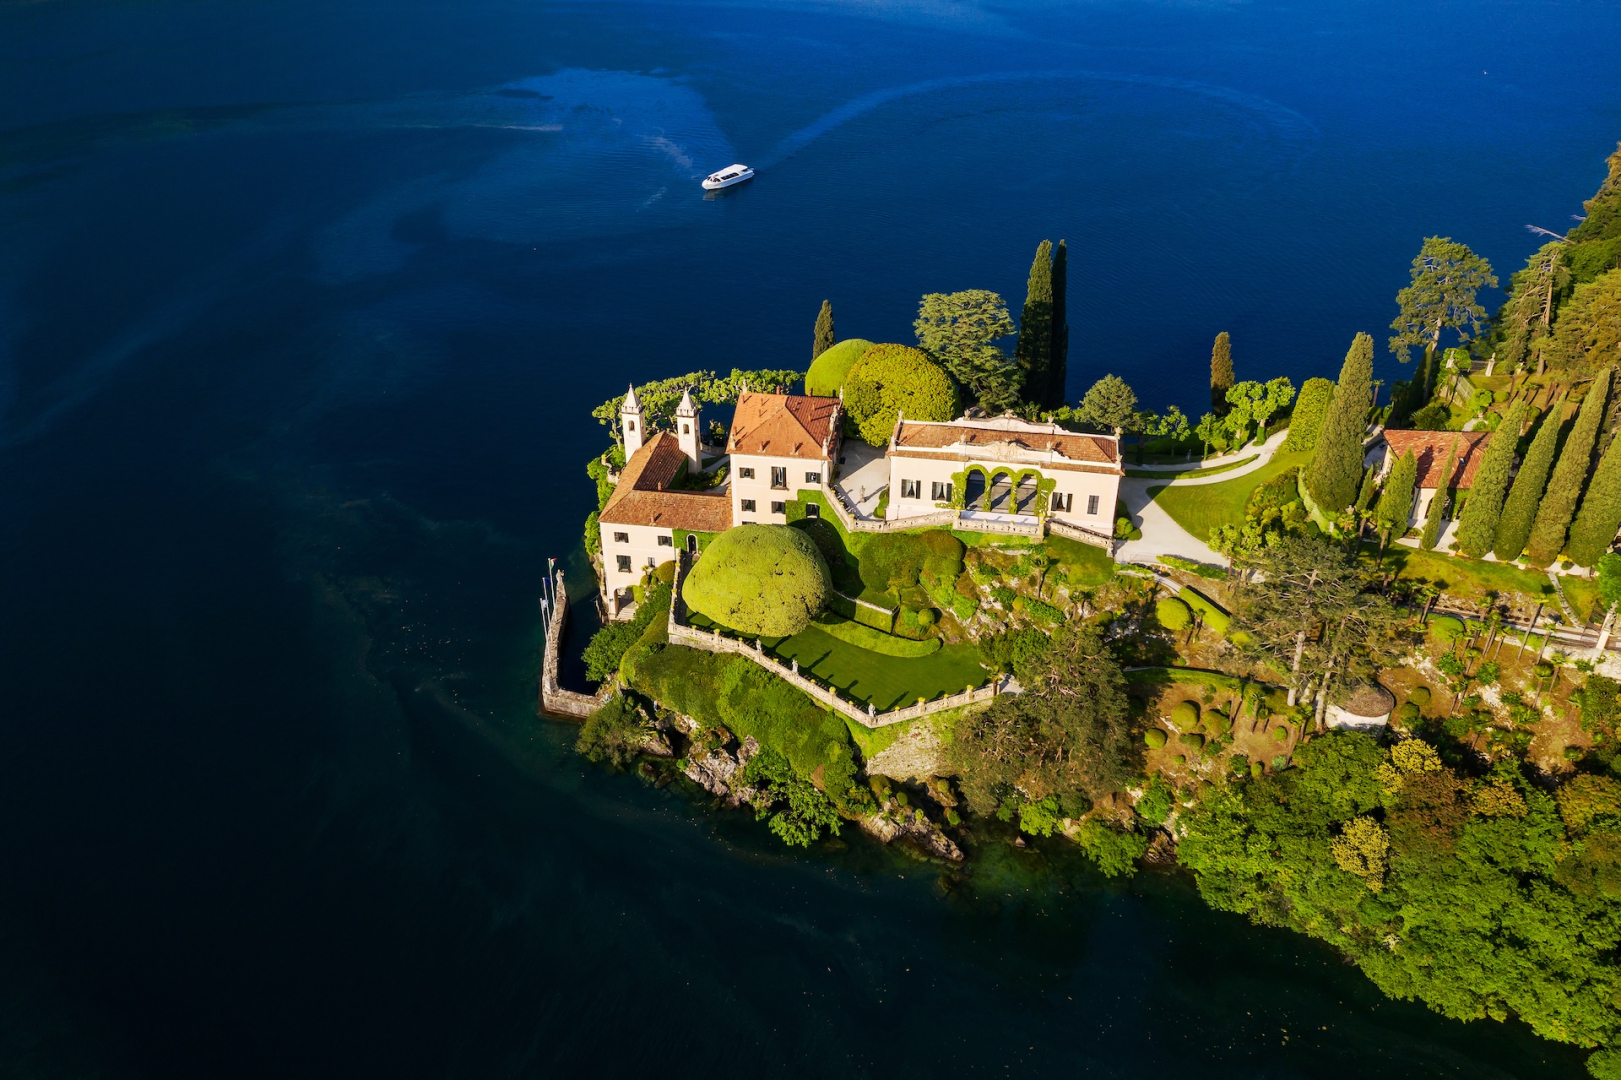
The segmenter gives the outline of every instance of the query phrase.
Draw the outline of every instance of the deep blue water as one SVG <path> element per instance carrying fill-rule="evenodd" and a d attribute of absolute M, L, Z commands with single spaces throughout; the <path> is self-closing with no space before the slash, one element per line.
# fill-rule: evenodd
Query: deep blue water
<path fill-rule="evenodd" d="M 1525 224 L 1565 229 L 1621 133 L 1621 7 L 1602 3 L 822 3 L 20 2 L 0 2 L 0 1030 L 0 1075 L 24 1077 L 503 1077 L 599 1074 L 879 1076 L 1552 1077 L 1579 1075 L 1580 1055 L 1505 1024 L 1456 1024 L 1381 996 L 1321 948 L 1206 911 L 1180 877 L 1105 883 L 1069 853 L 991 850 L 961 879 L 860 842 L 789 854 L 757 825 L 583 766 L 568 750 L 573 730 L 532 717 L 539 584 L 547 555 L 574 560 L 592 493 L 580 466 L 606 435 L 586 414 L 625 383 L 697 368 L 802 364 L 819 301 L 832 298 L 841 335 L 905 341 L 922 291 L 993 287 L 1018 304 L 1033 247 L 1044 236 L 1070 241 L 1071 392 L 1109 370 L 1130 378 L 1149 405 L 1201 406 L 1210 338 L 1229 329 L 1241 376 L 1331 374 L 1356 330 L 1383 333 L 1421 237 L 1450 233 L 1511 272 L 1537 244 Z M 753 185 L 706 201 L 693 178 L 736 159 L 761 167 Z"/>

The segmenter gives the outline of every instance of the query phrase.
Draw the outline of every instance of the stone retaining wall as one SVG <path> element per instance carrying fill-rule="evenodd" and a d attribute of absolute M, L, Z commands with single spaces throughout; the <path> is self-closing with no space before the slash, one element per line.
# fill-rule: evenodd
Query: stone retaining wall
<path fill-rule="evenodd" d="M 542 674 L 540 684 L 540 711 L 545 714 L 582 720 L 588 717 L 611 698 L 616 689 L 615 682 L 608 682 L 593 696 L 561 688 L 558 681 L 559 656 L 565 627 L 568 604 L 563 571 L 559 569 L 555 572 L 554 595 L 558 600 L 552 611 L 546 634 Z"/>

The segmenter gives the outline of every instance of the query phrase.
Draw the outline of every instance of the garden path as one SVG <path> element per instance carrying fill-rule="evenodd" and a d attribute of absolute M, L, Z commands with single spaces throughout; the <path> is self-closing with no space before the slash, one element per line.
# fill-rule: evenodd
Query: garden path
<path fill-rule="evenodd" d="M 1228 561 L 1184 529 L 1148 495 L 1149 487 L 1163 486 L 1163 481 L 1131 479 L 1121 481 L 1120 496 L 1135 524 L 1141 529 L 1142 538 L 1123 542 L 1115 553 L 1116 560 L 1123 562 L 1150 562 L 1160 555 L 1174 555 L 1200 562 L 1226 566 Z"/>
<path fill-rule="evenodd" d="M 1240 461 L 1252 454 L 1260 455 L 1252 465 L 1219 474 L 1223 479 L 1239 476 L 1266 463 L 1287 438 L 1288 430 L 1286 428 L 1274 434 L 1258 447 L 1247 445 L 1234 452 L 1213 457 L 1172 464 L 1126 464 L 1134 470 L 1161 471 L 1171 473 L 1196 469 L 1217 468 L 1223 465 Z"/>

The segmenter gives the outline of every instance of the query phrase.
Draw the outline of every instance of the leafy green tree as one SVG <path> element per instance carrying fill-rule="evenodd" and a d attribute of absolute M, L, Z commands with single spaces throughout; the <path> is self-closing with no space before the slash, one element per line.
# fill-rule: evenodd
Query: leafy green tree
<path fill-rule="evenodd" d="M 591 681 L 601 683 L 617 676 L 623 656 L 642 636 L 647 627 L 656 619 L 665 620 L 669 612 L 672 588 L 668 583 L 653 586 L 631 620 L 604 623 L 593 635 L 583 652 L 582 657 L 587 667 L 587 676 Z"/>
<path fill-rule="evenodd" d="M 1117 376 L 1110 374 L 1097 381 L 1086 393 L 1075 416 L 1082 423 L 1110 430 L 1118 437 L 1126 430 L 1135 426 L 1138 417 L 1136 396 L 1128 384 Z"/>
<path fill-rule="evenodd" d="M 1241 446 L 1248 440 L 1250 424 L 1255 421 L 1255 411 L 1260 407 L 1266 396 L 1266 388 L 1262 383 L 1246 380 L 1230 386 L 1226 392 L 1225 413 L 1224 420 L 1227 428 L 1232 434 L 1234 446 Z"/>
<path fill-rule="evenodd" d="M 1443 464 L 1436 491 L 1428 508 L 1420 542 L 1421 548 L 1426 551 L 1433 550 L 1439 541 L 1450 493 L 1449 489 L 1458 455 L 1459 439 L 1454 436 Z"/>
<path fill-rule="evenodd" d="M 765 820 L 772 831 L 789 846 L 808 846 L 820 837 L 824 829 L 838 836 L 840 825 L 837 806 L 814 785 L 796 774 L 785 757 L 773 749 L 763 748 L 749 760 L 742 773 L 741 782 L 757 790 L 753 802 L 758 820 Z"/>
<path fill-rule="evenodd" d="M 698 401 L 712 404 L 733 405 L 744 390 L 781 393 L 791 391 L 802 378 L 802 372 L 785 369 L 768 369 L 749 371 L 734 368 L 729 376 L 719 377 L 712 371 L 702 370 L 671 378 L 646 383 L 636 387 L 636 393 L 646 415 L 647 432 L 673 429 L 673 414 L 684 393 L 690 390 Z M 613 432 L 617 444 L 621 439 L 620 412 L 626 395 L 617 395 L 598 406 L 590 415 Z"/>
<path fill-rule="evenodd" d="M 1399 536 L 1406 532 L 1411 514 L 1417 479 L 1417 464 L 1415 454 L 1410 450 L 1400 456 L 1393 467 L 1380 495 L 1375 512 L 1383 544 L 1387 544 L 1392 535 Z"/>
<path fill-rule="evenodd" d="M 1616 269 L 1577 287 L 1569 302 L 1562 306 L 1547 349 L 1549 363 L 1558 372 L 1583 376 L 1621 360 L 1621 269 Z"/>
<path fill-rule="evenodd" d="M 1051 276 L 1053 303 L 1051 322 L 1052 329 L 1049 380 L 1045 401 L 1049 407 L 1056 408 L 1067 399 L 1067 350 L 1069 335 L 1067 320 L 1067 243 L 1061 238 L 1054 252 Z"/>
<path fill-rule="evenodd" d="M 1454 242 L 1449 238 L 1427 237 L 1411 266 L 1411 284 L 1396 295 L 1400 313 L 1390 326 L 1396 333 L 1390 340 L 1390 349 L 1404 363 L 1411 361 L 1411 348 L 1421 345 L 1425 350 L 1426 370 L 1423 396 L 1427 399 L 1430 391 L 1429 374 L 1430 359 L 1438 348 L 1442 333 L 1448 329 L 1477 333 L 1487 314 L 1475 299 L 1481 287 L 1496 288 L 1497 279 L 1486 260 L 1474 254 L 1466 245 Z"/>
<path fill-rule="evenodd" d="M 1489 439 L 1459 522 L 1455 547 L 1470 558 L 1480 558 L 1492 549 L 1524 419 L 1524 402 L 1516 400 L 1505 419 Z"/>
<path fill-rule="evenodd" d="M 1527 558 L 1534 566 L 1547 567 L 1562 550 L 1580 494 L 1587 481 L 1600 424 L 1604 416 L 1612 369 L 1606 368 L 1598 374 L 1585 396 L 1572 429 L 1562 449 L 1536 516 L 1527 547 Z"/>
<path fill-rule="evenodd" d="M 1135 423 L 1136 428 L 1144 437 L 1165 438 L 1174 441 L 1180 441 L 1186 438 L 1190 430 L 1188 420 L 1179 407 L 1173 404 L 1162 415 L 1147 411 L 1139 414 Z M 1142 442 L 1138 441 L 1139 461 L 1141 460 Z"/>
<path fill-rule="evenodd" d="M 1208 458 L 1210 446 L 1221 438 L 1226 429 L 1223 419 L 1212 412 L 1203 415 L 1193 432 L 1201 441 L 1204 451 L 1203 456 Z"/>
<path fill-rule="evenodd" d="M 1005 806 L 1057 796 L 1067 816 L 1079 816 L 1074 805 L 1085 799 L 1096 800 L 1125 787 L 1140 771 L 1144 751 L 1127 701 L 1125 677 L 1111 649 L 1093 624 L 1071 623 L 1060 627 L 1040 655 L 1019 665 L 1022 695 L 1000 698 L 986 710 L 960 719 L 949 752 L 970 807 L 979 813 L 992 813 Z"/>
<path fill-rule="evenodd" d="M 1284 673 L 1291 701 L 1309 684 L 1321 691 L 1370 677 L 1399 653 L 1402 617 L 1384 596 L 1369 590 L 1367 577 L 1344 547 L 1320 536 L 1284 535 L 1242 564 L 1246 574 L 1234 594 L 1234 610 L 1228 636 L 1248 654 Z"/>
<path fill-rule="evenodd" d="M 1026 399 L 1039 405 L 1052 406 L 1050 399 L 1053 321 L 1052 243 L 1044 239 L 1037 248 L 1028 277 L 1027 294 L 1020 321 L 1014 359 L 1022 373 L 1022 383 Z"/>
<path fill-rule="evenodd" d="M 1545 347 L 1555 311 L 1555 298 L 1569 285 L 1570 273 L 1564 262 L 1564 243 L 1553 240 L 1531 256 L 1525 268 L 1511 278 L 1510 297 L 1498 314 L 1497 320 L 1502 338 L 1497 351 L 1498 366 L 1504 371 L 1513 371 L 1529 366 L 1529 361 L 1534 358 L 1538 375 L 1542 374 L 1546 362 Z"/>
<path fill-rule="evenodd" d="M 923 296 L 914 326 L 920 346 L 966 388 L 987 412 L 1000 413 L 1018 404 L 1022 373 L 1016 363 L 993 342 L 1014 332 L 1014 325 L 1004 300 L 996 293 L 985 290 L 967 290 L 949 294 L 933 293 Z"/>
<path fill-rule="evenodd" d="M 623 695 L 615 694 L 587 718 L 577 735 L 574 746 L 575 750 L 592 762 L 622 768 L 635 761 L 656 731 L 638 707 Z"/>
<path fill-rule="evenodd" d="M 1315 455 L 1306 470 L 1306 486 L 1313 500 L 1325 514 L 1334 515 L 1353 503 L 1362 473 L 1363 451 L 1362 441 L 1371 404 L 1371 388 L 1373 341 L 1367 333 L 1358 333 L 1348 351 L 1318 439 Z"/>
<path fill-rule="evenodd" d="M 1528 541 L 1553 462 L 1562 423 L 1563 397 L 1554 402 L 1540 426 L 1512 483 L 1497 525 L 1493 550 L 1498 559 L 1505 562 L 1517 560 Z"/>
<path fill-rule="evenodd" d="M 682 596 L 688 606 L 724 626 L 748 635 L 786 637 L 802 631 L 827 603 L 832 584 L 827 564 L 812 539 L 801 530 L 779 525 L 740 525 L 715 538 L 684 580 Z"/>
<path fill-rule="evenodd" d="M 870 347 L 849 371 L 844 381 L 844 407 L 861 438 L 872 446 L 881 447 L 887 444 L 899 416 L 921 421 L 943 421 L 955 418 L 960 410 L 955 386 L 946 372 L 917 349 L 898 344 L 880 344 Z"/>
<path fill-rule="evenodd" d="M 1576 564 L 1585 567 L 1593 567 L 1612 544 L 1621 525 L 1621 438 L 1612 438 L 1608 447 L 1603 453 L 1585 492 L 1575 521 L 1571 527 L 1565 551 Z"/>
<path fill-rule="evenodd" d="M 1315 449 L 1333 395 L 1334 383 L 1324 378 L 1313 378 L 1306 381 L 1301 389 L 1290 420 L 1289 433 L 1280 450 L 1284 452 Z"/>
<path fill-rule="evenodd" d="M 1231 405 L 1230 392 L 1235 387 L 1235 373 L 1231 355 L 1230 338 L 1228 331 L 1222 331 L 1216 336 L 1213 346 L 1210 364 L 1210 381 L 1212 408 L 1219 415 L 1225 415 Z"/>

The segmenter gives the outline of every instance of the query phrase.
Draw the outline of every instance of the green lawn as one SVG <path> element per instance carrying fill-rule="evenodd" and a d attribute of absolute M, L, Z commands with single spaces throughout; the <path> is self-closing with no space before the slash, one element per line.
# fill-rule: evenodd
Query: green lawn
<path fill-rule="evenodd" d="M 1112 557 L 1101 548 L 1053 534 L 1046 539 L 1046 547 L 1049 554 L 1060 563 L 1077 570 L 1071 580 L 1073 584 L 1081 587 L 1100 585 L 1109 580 L 1115 572 L 1116 565 Z"/>
<path fill-rule="evenodd" d="M 881 655 L 837 639 L 813 625 L 795 636 L 772 643 L 768 638 L 765 646 L 783 659 L 798 659 L 801 672 L 811 675 L 863 704 L 872 703 L 880 712 L 914 703 L 920 697 L 930 699 L 982 685 L 989 675 L 980 664 L 976 647 L 969 645 L 947 645 L 925 658 L 900 658 Z"/>
<path fill-rule="evenodd" d="M 1209 485 L 1150 487 L 1149 494 L 1178 524 L 1199 540 L 1207 542 L 1213 528 L 1223 525 L 1243 523 L 1245 506 L 1255 488 L 1277 476 L 1307 463 L 1311 457 L 1311 451 L 1296 451 L 1286 454 L 1277 454 L 1265 465 L 1254 471 L 1228 481 Z"/>
<path fill-rule="evenodd" d="M 1579 617 L 1590 620 L 1594 617 L 1599 600 L 1598 586 L 1596 580 L 1571 576 L 1561 576 L 1561 586 L 1567 599 Z"/>
<path fill-rule="evenodd" d="M 1238 469 L 1256 460 L 1259 455 L 1253 454 L 1238 461 L 1218 466 L 1203 468 L 1194 468 L 1182 471 L 1172 472 L 1164 470 L 1126 469 L 1124 474 L 1128 477 L 1167 480 L 1188 479 L 1220 474 Z"/>
<path fill-rule="evenodd" d="M 1512 593 L 1556 603 L 1552 593 L 1552 586 L 1545 573 L 1512 565 L 1458 557 L 1393 545 L 1385 554 L 1385 563 L 1397 566 L 1399 577 L 1434 582 L 1451 595 L 1472 600 L 1484 600 L 1487 593 L 1494 592 L 1506 600 Z M 1364 557 L 1371 559 L 1372 546 L 1364 546 Z"/>

